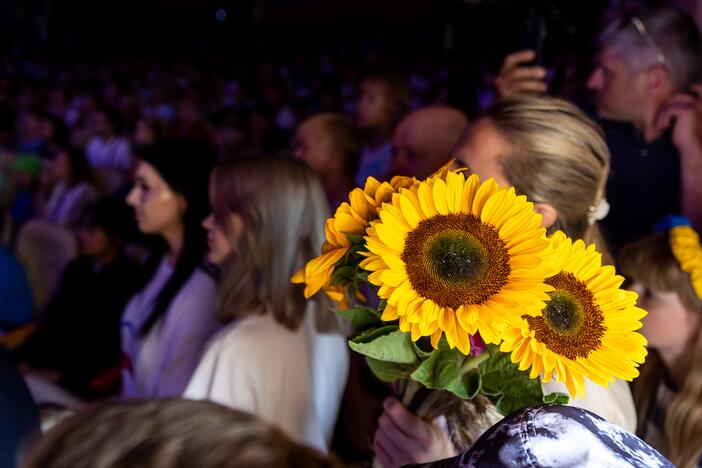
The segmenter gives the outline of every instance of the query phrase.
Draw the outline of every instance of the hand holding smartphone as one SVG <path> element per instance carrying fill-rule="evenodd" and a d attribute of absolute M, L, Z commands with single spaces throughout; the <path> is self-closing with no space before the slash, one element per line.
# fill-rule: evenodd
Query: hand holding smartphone
<path fill-rule="evenodd" d="M 530 16 L 521 21 L 519 29 L 516 52 L 507 55 L 495 80 L 496 91 L 501 99 L 515 94 L 524 93 L 540 94 L 547 91 L 546 75 L 547 71 L 544 65 L 544 43 L 546 36 L 546 23 L 544 18 L 539 16 Z"/>
<path fill-rule="evenodd" d="M 520 66 L 544 66 L 543 55 L 544 42 L 547 34 L 546 29 L 546 22 L 544 17 L 540 16 L 531 16 L 522 20 L 519 28 L 518 39 L 518 46 L 517 51 L 530 50 L 534 52 L 534 59 L 529 62 L 521 63 Z"/>

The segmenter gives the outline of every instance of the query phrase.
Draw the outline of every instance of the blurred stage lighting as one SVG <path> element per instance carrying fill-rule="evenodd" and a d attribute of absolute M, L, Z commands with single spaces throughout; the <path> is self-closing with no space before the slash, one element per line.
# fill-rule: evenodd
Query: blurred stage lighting
<path fill-rule="evenodd" d="M 220 9 L 216 11 L 215 16 L 216 20 L 221 21 L 225 21 L 227 17 L 227 11 L 223 9 Z"/>

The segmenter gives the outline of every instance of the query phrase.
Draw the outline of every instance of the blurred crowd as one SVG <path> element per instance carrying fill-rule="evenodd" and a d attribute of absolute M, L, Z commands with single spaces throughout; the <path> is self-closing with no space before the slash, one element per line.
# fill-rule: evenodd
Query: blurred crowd
<path fill-rule="evenodd" d="M 397 175 L 425 178 L 451 160 L 484 179 L 491 177 L 530 198 L 550 235 L 557 230 L 592 244 L 630 280 L 649 316 L 643 326 L 652 354 L 632 386 L 619 380 L 606 389 L 588 381 L 588 396 L 570 403 L 603 418 L 585 425 L 608 445 L 622 431 L 622 446 L 652 445 L 650 463 L 700 466 L 702 445 L 702 300 L 688 268 L 674 258 L 664 233 L 653 234 L 653 226 L 670 213 L 687 216 L 693 228 L 702 229 L 702 48 L 698 27 L 689 15 L 671 6 L 616 4 L 603 13 L 592 59 L 568 55 L 550 64 L 538 51 L 513 49 L 496 68 L 439 53 L 389 57 L 380 50 L 331 44 L 242 60 L 182 52 L 161 57 L 148 51 L 123 60 L 112 56 L 58 59 L 20 48 L 0 60 L 0 409 L 11 408 L 0 423 L 0 466 L 54 467 L 73 466 L 339 466 L 355 464 L 391 467 L 449 459 L 444 466 L 461 466 L 500 449 L 456 446 L 440 421 L 423 421 L 392 397 L 392 387 L 376 380 L 362 358 L 347 351 L 347 328 L 331 312 L 331 302 L 320 296 L 307 300 L 289 278 L 321 250 L 325 219 L 370 177 L 383 181 Z M 621 448 L 612 451 L 623 466 L 643 466 L 640 458 Z M 32 450 L 28 442 L 41 428 L 49 431 Z M 209 400 L 237 411 L 184 400 Z M 570 422 L 586 417 L 560 408 Z M 504 466 L 492 458 L 474 466 Z M 475 429 L 477 439 L 495 420 Z M 584 443 L 583 460 L 595 460 Z M 576 79 L 582 68 L 590 70 L 587 79 Z M 130 403 L 99 403 L 115 397 Z M 133 434 L 110 434 L 133 427 Z M 514 417 L 497 424 L 515 426 Z"/>

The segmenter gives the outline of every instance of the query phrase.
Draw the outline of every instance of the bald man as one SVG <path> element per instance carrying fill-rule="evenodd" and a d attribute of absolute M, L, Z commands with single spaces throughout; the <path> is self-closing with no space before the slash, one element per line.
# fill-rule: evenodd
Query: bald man
<path fill-rule="evenodd" d="M 392 164 L 392 174 L 426 178 L 450 159 L 450 151 L 463 133 L 468 124 L 468 120 L 462 112 L 454 108 L 443 106 L 431 106 L 416 110 L 409 114 L 403 119 L 395 130 L 393 139 L 394 153 Z"/>

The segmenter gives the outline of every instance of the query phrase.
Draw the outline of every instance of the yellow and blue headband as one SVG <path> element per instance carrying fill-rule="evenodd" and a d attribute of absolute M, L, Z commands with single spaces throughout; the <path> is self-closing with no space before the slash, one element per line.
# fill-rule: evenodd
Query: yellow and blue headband
<path fill-rule="evenodd" d="M 655 226 L 656 231 L 661 232 L 668 232 L 671 251 L 679 264 L 681 269 L 690 275 L 691 283 L 694 290 L 698 298 L 702 300 L 702 249 L 697 232 L 691 227 L 688 219 L 681 216 L 669 216 Z"/>

